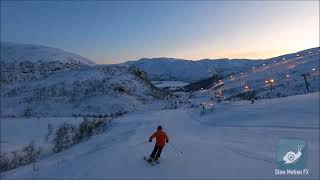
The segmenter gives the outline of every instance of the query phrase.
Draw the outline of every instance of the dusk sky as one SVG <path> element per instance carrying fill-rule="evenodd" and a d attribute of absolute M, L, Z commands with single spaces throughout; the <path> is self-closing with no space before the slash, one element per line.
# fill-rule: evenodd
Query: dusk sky
<path fill-rule="evenodd" d="M 124 1 L 120 2 L 110 1 L 83 1 L 73 2 L 67 1 L 57 2 L 53 1 L 49 2 L 32 1 L 14 2 L 1 1 L 1 41 L 6 41 L 45 45 L 59 48 L 79 54 L 98 63 L 115 63 L 139 59 L 145 57 L 173 57 L 193 60 L 207 58 L 266 58 L 319 46 L 319 1 L 283 1 L 279 2 L 275 1 L 199 1 L 158 1 L 154 2 L 140 1 L 132 2 Z"/>

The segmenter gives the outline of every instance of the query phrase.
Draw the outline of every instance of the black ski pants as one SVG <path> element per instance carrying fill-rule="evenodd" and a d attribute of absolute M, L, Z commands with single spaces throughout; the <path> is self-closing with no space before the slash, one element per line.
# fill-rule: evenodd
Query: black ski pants
<path fill-rule="evenodd" d="M 156 145 L 155 145 L 153 150 L 150 156 L 150 158 L 155 158 L 156 159 L 160 158 L 160 157 L 163 147 Z"/>

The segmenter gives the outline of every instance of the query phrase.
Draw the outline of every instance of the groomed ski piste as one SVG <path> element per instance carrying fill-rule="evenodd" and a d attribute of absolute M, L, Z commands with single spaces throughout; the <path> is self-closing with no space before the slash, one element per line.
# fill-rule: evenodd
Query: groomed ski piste
<path fill-rule="evenodd" d="M 283 98 L 258 100 L 252 105 L 249 101 L 227 102 L 218 103 L 212 110 L 203 113 L 197 108 L 183 108 L 171 110 L 162 110 L 130 113 L 114 120 L 109 128 L 105 133 L 97 135 L 86 141 L 59 153 L 43 158 L 36 163 L 37 171 L 33 171 L 33 166 L 29 165 L 10 170 L 1 174 L 1 179 L 90 179 L 247 179 L 277 179 L 282 178 L 289 179 L 319 179 L 319 93 L 293 96 Z M 276 149 L 278 141 L 284 138 L 294 138 L 306 140 L 308 147 L 308 154 L 307 165 L 310 175 L 275 175 L 276 161 Z M 149 155 L 154 145 L 154 141 L 151 143 L 147 142 L 149 135 L 155 131 L 158 125 L 162 125 L 165 132 L 169 135 L 170 141 L 164 148 L 159 165 L 151 166 L 143 160 L 144 156 Z M 25 129 L 23 133 L 34 132 L 37 128 L 37 123 L 19 123 L 18 119 L 16 123 L 4 119 L 1 123 L 1 137 L 10 141 L 10 133 L 2 130 L 6 129 L 11 131 Z M 173 146 L 184 152 L 180 154 Z M 145 142 L 138 146 L 134 145 Z"/>

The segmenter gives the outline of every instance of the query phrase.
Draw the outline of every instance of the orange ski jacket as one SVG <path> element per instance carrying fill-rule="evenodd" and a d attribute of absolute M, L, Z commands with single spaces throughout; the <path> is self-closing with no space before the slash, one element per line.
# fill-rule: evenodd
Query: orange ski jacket
<path fill-rule="evenodd" d="M 156 145 L 161 146 L 159 147 L 164 147 L 167 142 L 168 144 L 169 140 L 169 139 L 165 132 L 161 130 L 158 130 L 158 131 L 152 134 L 149 138 L 151 141 L 155 136 L 156 138 Z"/>

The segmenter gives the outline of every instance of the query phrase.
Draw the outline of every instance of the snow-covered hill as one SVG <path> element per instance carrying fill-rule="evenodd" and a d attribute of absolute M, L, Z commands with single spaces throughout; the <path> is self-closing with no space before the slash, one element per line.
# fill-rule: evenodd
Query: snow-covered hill
<path fill-rule="evenodd" d="M 179 81 L 194 82 L 212 77 L 212 76 L 216 75 L 224 77 L 231 74 L 236 74 L 245 71 L 251 70 L 252 67 L 256 67 L 260 66 L 264 64 L 269 64 L 275 61 L 288 60 L 293 60 L 299 58 L 304 58 L 312 55 L 316 56 L 315 52 L 317 52 L 318 48 L 313 48 L 305 50 L 299 52 L 288 54 L 273 58 L 261 60 L 239 59 L 206 59 L 195 61 L 185 60 L 181 59 L 167 58 L 151 58 L 153 59 L 144 58 L 137 61 L 130 61 L 125 64 L 133 65 L 138 67 L 147 73 L 151 80 L 158 81 Z"/>
<path fill-rule="evenodd" d="M 37 170 L 33 172 L 33 166 L 29 165 L 2 173 L 2 179 L 82 179 L 277 179 L 281 178 L 288 179 L 319 179 L 319 93 L 310 94 L 269 100 L 258 100 L 254 105 L 246 101 L 236 102 L 226 102 L 218 104 L 213 111 L 201 114 L 197 108 L 192 108 L 131 113 L 114 121 L 108 131 L 80 144 L 74 146 L 67 150 L 43 159 L 36 163 Z M 277 143 L 284 138 L 293 138 L 302 139 L 309 145 L 305 152 L 309 154 L 305 168 L 309 170 L 310 175 L 274 175 L 277 167 Z M 154 143 L 147 142 L 149 136 L 160 123 L 169 136 L 170 142 L 164 148 L 159 165 L 151 166 L 141 158 L 150 153 Z M 39 137 L 33 133 L 34 126 L 40 128 L 39 135 L 46 129 L 45 123 L 38 124 L 34 123 L 28 124 L 21 120 L 13 121 L 9 119 L 3 121 L 1 128 L 5 129 L 3 136 L 1 133 L 1 139 L 14 143 L 18 135 L 13 136 L 11 132 L 15 129 L 25 129 L 19 136 L 30 137 Z M 175 148 L 179 148 L 183 153 L 179 153 Z M 53 121 L 49 118 L 47 122 Z M 134 146 L 143 142 L 138 146 Z"/>
<path fill-rule="evenodd" d="M 67 52 L 63 50 L 55 48 L 37 45 L 27 44 L 20 44 L 8 42 L 1 42 L 1 83 L 10 83 L 14 81 L 26 81 L 33 80 L 41 78 L 46 78 L 51 75 L 57 72 L 80 68 L 86 66 L 90 66 L 95 65 L 95 63 L 85 58 L 73 53 Z"/>
<path fill-rule="evenodd" d="M 32 45 L 23 45 L 8 43 L 3 43 L 1 47 L 1 116 L 72 116 L 73 114 L 90 115 L 108 115 L 118 113 L 122 113 L 138 109 L 145 104 L 151 103 L 156 100 L 162 100 L 171 95 L 153 86 L 146 75 L 138 69 L 124 65 L 96 65 L 92 62 L 78 55 L 72 54 L 58 49 Z"/>
<path fill-rule="evenodd" d="M 73 53 L 67 52 L 63 50 L 56 48 L 49 47 L 45 46 L 29 44 L 21 44 L 9 42 L 1 42 L 1 58 L 2 62 L 3 60 L 7 62 L 21 62 L 28 61 L 34 63 L 41 61 L 39 62 L 53 62 L 57 61 L 63 63 L 75 63 L 87 65 L 94 65 L 95 63 L 83 57 Z"/>
<path fill-rule="evenodd" d="M 181 81 L 192 82 L 207 78 L 217 74 L 227 74 L 233 72 L 239 72 L 248 68 L 252 66 L 258 65 L 263 63 L 263 61 L 257 61 L 241 59 L 221 59 L 213 60 L 207 59 L 196 61 L 187 60 L 170 58 L 155 58 L 149 59 L 145 58 L 137 61 L 130 61 L 125 64 L 136 66 L 141 69 L 147 73 L 151 80 L 158 81 Z"/>
<path fill-rule="evenodd" d="M 316 92 L 320 91 L 319 80 L 319 76 L 320 48 L 314 48 L 292 54 L 291 54 L 270 59 L 257 66 L 252 66 L 248 70 L 230 74 L 226 77 L 214 77 L 194 83 L 192 83 L 184 87 L 185 90 L 194 91 L 192 97 L 201 97 L 205 100 L 215 96 L 228 99 L 240 99 L 263 98 L 273 98 L 307 93 L 310 92 Z M 307 78 L 303 78 L 305 74 Z"/>
<path fill-rule="evenodd" d="M 2 87 L 1 97 L 2 97 L 1 105 L 3 114 L 19 116 L 72 116 L 72 114 L 106 114 L 131 111 L 143 104 L 150 102 L 155 99 L 164 99 L 168 94 L 155 87 L 136 69 L 124 66 L 108 65 L 101 65 L 99 66 L 87 67 L 75 70 L 58 73 L 53 75 L 48 78 L 30 82 L 17 83 Z"/>

